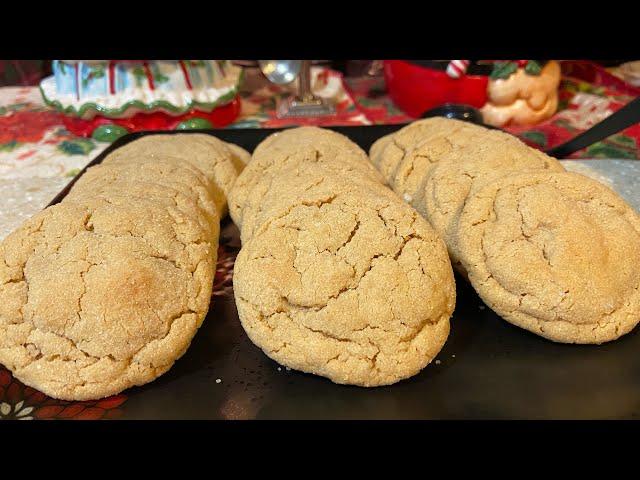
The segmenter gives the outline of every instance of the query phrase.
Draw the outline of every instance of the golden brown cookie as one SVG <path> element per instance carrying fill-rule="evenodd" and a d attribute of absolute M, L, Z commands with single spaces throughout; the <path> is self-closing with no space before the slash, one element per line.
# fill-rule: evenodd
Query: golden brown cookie
<path fill-rule="evenodd" d="M 172 194 L 176 190 L 193 199 L 206 214 L 210 222 L 215 222 L 220 218 L 219 211 L 220 206 L 224 201 L 223 193 L 211 182 L 196 169 L 184 165 L 180 160 L 173 157 L 164 157 L 156 156 L 155 158 L 141 157 L 133 157 L 127 161 L 113 162 L 109 164 L 102 164 L 89 168 L 78 180 L 74 185 L 67 198 L 72 198 L 92 196 L 97 192 L 104 192 L 107 196 L 114 188 L 123 193 L 128 188 L 137 192 L 137 196 L 144 195 L 147 189 L 157 190 L 158 186 L 168 188 L 167 195 Z"/>
<path fill-rule="evenodd" d="M 377 141 L 370 150 L 370 154 L 374 163 L 387 184 L 395 190 L 396 176 L 399 170 L 403 171 L 402 175 L 407 175 L 413 171 L 415 174 L 422 175 L 429 164 L 438 161 L 438 156 L 452 148 L 449 139 L 457 133 L 462 132 L 458 137 L 463 141 L 468 136 L 463 134 L 469 131 L 474 132 L 476 128 L 466 122 L 435 117 L 414 122 L 386 137 Z M 402 196 L 403 192 L 395 191 Z M 388 137 L 388 141 L 383 139 Z"/>
<path fill-rule="evenodd" d="M 66 201 L 40 212 L 0 243 L 0 361 L 22 382 L 56 398 L 72 400 L 96 399 L 117 393 L 129 387 L 151 381 L 166 371 L 185 351 L 205 316 L 210 297 L 216 251 L 195 222 L 179 212 L 151 201 L 128 203 L 125 198 L 114 198 L 109 202 L 99 200 L 83 202 Z"/>
<path fill-rule="evenodd" d="M 640 216 L 618 196 L 602 184 L 576 173 L 561 172 L 537 173 L 530 172 L 501 178 L 477 190 L 469 197 L 458 222 L 458 246 L 462 262 L 476 291 L 493 310 L 509 322 L 554 341 L 568 343 L 601 343 L 616 339 L 633 329 L 640 318 Z"/>
<path fill-rule="evenodd" d="M 381 160 L 382 154 L 387 146 L 392 140 L 392 135 L 390 134 L 382 137 L 375 141 L 371 146 L 369 150 L 369 157 L 371 161 L 377 169 Z"/>
<path fill-rule="evenodd" d="M 107 165 L 124 161 L 128 163 L 130 158 L 142 158 L 173 157 L 182 159 L 181 165 L 185 167 L 190 166 L 200 171 L 215 187 L 215 197 L 221 219 L 227 213 L 226 198 L 238 175 L 238 150 L 236 149 L 235 157 L 228 145 L 211 135 L 205 134 L 184 134 L 157 134 L 145 136 L 127 144 L 111 153 L 104 159 L 103 164 Z"/>
<path fill-rule="evenodd" d="M 237 171 L 238 175 L 242 172 L 251 159 L 251 155 L 248 151 L 237 145 L 232 143 L 224 143 L 230 151 L 232 155 L 232 161 Z"/>
<path fill-rule="evenodd" d="M 377 180 L 382 180 L 379 174 L 368 160 L 365 152 L 344 136 L 335 132 L 314 127 L 300 127 L 283 131 L 271 135 L 264 140 L 254 151 L 251 162 L 239 177 L 229 196 L 229 210 L 234 223 L 240 227 L 242 223 L 243 210 L 247 199 L 256 183 L 267 176 L 276 176 L 279 169 L 284 168 L 296 163 L 318 163 L 335 162 L 337 158 L 341 164 L 353 166 L 362 170 Z"/>
<path fill-rule="evenodd" d="M 243 242 L 247 241 L 264 222 L 269 221 L 276 212 L 293 206 L 301 202 L 308 205 L 315 204 L 325 201 L 330 201 L 338 195 L 360 194 L 364 192 L 398 202 L 397 196 L 380 182 L 372 179 L 357 169 L 350 169 L 345 166 L 338 166 L 331 164 L 303 164 L 279 171 L 279 175 L 269 181 L 260 182 L 255 186 L 243 212 L 243 222 L 241 230 L 241 238 Z"/>
<path fill-rule="evenodd" d="M 530 148 L 515 137 L 504 132 L 487 130 L 483 135 L 482 140 L 462 146 L 441 157 L 430 170 L 425 179 L 419 194 L 414 194 L 414 205 L 429 221 L 436 231 L 445 240 L 454 267 L 459 266 L 459 256 L 456 243 L 457 221 L 471 191 L 502 176 L 530 171 L 565 171 L 557 160 L 537 150 Z"/>
<path fill-rule="evenodd" d="M 240 319 L 251 340 L 269 356 L 285 366 L 327 377 L 337 383 L 371 386 L 388 385 L 416 374 L 430 362 L 441 349 L 449 333 L 449 319 L 455 305 L 455 287 L 451 268 L 444 245 L 427 223 L 412 209 L 393 196 L 378 195 L 365 189 L 355 189 L 310 202 L 305 199 L 272 213 L 270 220 L 263 222 L 242 249 L 235 262 L 234 289 Z"/>
<path fill-rule="evenodd" d="M 441 162 L 462 158 L 464 150 L 471 146 L 486 142 L 487 130 L 476 126 L 466 125 L 455 129 L 451 132 L 441 133 L 432 135 L 417 144 L 405 154 L 402 160 L 392 174 L 390 184 L 394 191 L 405 200 L 414 204 L 419 204 L 425 181 L 432 169 Z"/>
<path fill-rule="evenodd" d="M 245 206 L 242 213 L 241 238 L 243 242 L 249 239 L 255 230 L 264 220 L 269 218 L 270 211 L 281 206 L 287 207 L 303 199 L 311 200 L 318 190 L 330 194 L 340 193 L 355 188 L 363 188 L 373 191 L 382 196 L 396 198 L 394 194 L 377 179 L 372 178 L 367 170 L 343 162 L 339 155 L 333 162 L 327 161 L 322 163 L 312 162 L 284 162 L 275 175 L 265 175 L 256 183 L 245 201 Z"/>
<path fill-rule="evenodd" d="M 62 202 L 81 201 L 102 199 L 108 201 L 115 197 L 126 198 L 128 202 L 132 204 L 141 200 L 150 200 L 169 209 L 177 209 L 180 213 L 189 217 L 198 224 L 199 227 L 213 243 L 217 238 L 220 223 L 214 203 L 210 202 L 211 211 L 205 211 L 199 203 L 197 198 L 175 187 L 175 184 L 162 185 L 146 181 L 139 181 L 123 178 L 118 181 L 114 181 L 107 183 L 96 183 L 92 192 L 85 189 L 72 189 Z"/>

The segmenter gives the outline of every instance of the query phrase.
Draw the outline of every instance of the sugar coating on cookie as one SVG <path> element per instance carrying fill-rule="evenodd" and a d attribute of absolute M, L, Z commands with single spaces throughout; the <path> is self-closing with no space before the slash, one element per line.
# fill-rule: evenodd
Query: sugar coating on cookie
<path fill-rule="evenodd" d="M 452 271 L 444 245 L 430 227 L 414 210 L 397 200 L 364 190 L 360 192 L 336 193 L 311 203 L 304 199 L 273 214 L 243 246 L 235 264 L 234 288 L 240 319 L 251 340 L 273 359 L 288 367 L 324 376 L 337 383 L 371 386 L 388 385 L 416 374 L 430 362 L 441 349 L 449 333 L 449 319 L 455 305 L 455 287 Z"/>
<path fill-rule="evenodd" d="M 375 142 L 370 149 L 371 160 L 380 172 L 386 183 L 402 196 L 406 192 L 396 190 L 396 175 L 399 169 L 403 171 L 405 176 L 411 171 L 420 176 L 431 163 L 438 161 L 438 154 L 451 148 L 450 137 L 461 131 L 473 131 L 481 127 L 475 127 L 465 122 L 436 117 L 414 122 L 387 136 Z M 460 139 L 465 139 L 466 135 L 460 135 Z"/>
<path fill-rule="evenodd" d="M 181 159 L 183 166 L 191 166 L 197 169 L 211 181 L 219 192 L 215 198 L 220 216 L 224 217 L 227 211 L 226 198 L 234 184 L 244 161 L 240 157 L 246 158 L 245 151 L 239 147 L 230 148 L 228 144 L 210 135 L 204 134 L 155 134 L 140 138 L 127 144 L 111 153 L 104 159 L 103 164 L 107 165 L 123 161 L 127 162 L 132 157 L 148 158 L 165 157 L 176 157 Z"/>
<path fill-rule="evenodd" d="M 458 223 L 458 245 L 462 262 L 476 291 L 489 306 L 507 321 L 554 341 L 569 343 L 602 343 L 616 339 L 633 329 L 640 318 L 640 216 L 617 195 L 602 184 L 576 173 L 552 172 L 546 173 L 528 173 L 503 177 L 475 191 L 467 201 Z"/>
<path fill-rule="evenodd" d="M 249 239 L 253 233 L 270 215 L 271 211 L 280 206 L 290 206 L 300 200 L 307 199 L 310 203 L 320 188 L 325 193 L 333 194 L 351 189 L 364 188 L 373 191 L 382 196 L 396 198 L 392 191 L 382 185 L 378 178 L 372 177 L 367 169 L 362 169 L 359 165 L 344 163 L 342 156 L 338 154 L 331 161 L 319 162 L 307 161 L 291 162 L 285 161 L 281 163 L 276 174 L 264 175 L 254 185 L 245 201 L 245 205 L 242 213 L 241 238 L 243 242 Z"/>
<path fill-rule="evenodd" d="M 191 198 L 207 217 L 207 222 L 214 224 L 220 220 L 219 208 L 225 200 L 221 191 L 198 170 L 184 165 L 180 160 L 174 157 L 157 156 L 153 158 L 133 156 L 126 162 L 105 164 L 103 163 L 89 168 L 77 181 L 65 199 L 85 198 L 100 195 L 108 197 L 111 193 L 130 194 L 133 198 L 166 197 L 177 197 L 177 191 L 184 197 Z"/>
<path fill-rule="evenodd" d="M 229 143 L 224 143 L 230 151 L 232 155 L 232 161 L 235 167 L 238 174 L 242 172 L 251 159 L 251 155 L 248 151 L 241 147 L 235 144 Z"/>
<path fill-rule="evenodd" d="M 340 164 L 347 165 L 360 169 L 373 178 L 381 182 L 380 175 L 368 160 L 365 152 L 345 136 L 335 132 L 315 127 L 300 127 L 272 134 L 257 146 L 253 153 L 251 161 L 238 178 L 229 196 L 229 207 L 230 215 L 236 225 L 242 226 L 243 216 L 246 202 L 256 184 L 266 177 L 272 178 L 278 174 L 278 170 L 297 163 L 333 163 L 338 156 Z"/>
<path fill-rule="evenodd" d="M 122 198 L 109 201 L 66 201 L 40 212 L 7 237 L 0 247 L 0 361 L 22 382 L 56 398 L 75 400 L 98 399 L 151 381 L 166 371 L 185 351 L 206 313 L 210 298 L 216 251 L 196 224 L 177 210 L 158 205 L 151 201 L 131 203 Z"/>
<path fill-rule="evenodd" d="M 153 380 L 165 372 L 183 355 L 206 315 L 210 301 L 217 254 L 221 212 L 226 208 L 226 195 L 248 158 L 247 152 L 209 136 L 195 135 L 153 135 L 131 143 L 109 155 L 103 163 L 87 170 L 60 204 L 48 208 L 33 217 L 0 244 L 0 360 L 20 381 L 53 397 L 68 400 L 98 399 Z"/>
<path fill-rule="evenodd" d="M 459 261 L 456 239 L 457 221 L 471 191 L 506 175 L 535 171 L 564 171 L 562 165 L 555 159 L 526 145 L 514 136 L 498 131 L 487 130 L 482 140 L 465 145 L 442 156 L 425 177 L 419 195 L 414 195 L 416 208 L 426 217 L 447 245 L 454 267 Z"/>

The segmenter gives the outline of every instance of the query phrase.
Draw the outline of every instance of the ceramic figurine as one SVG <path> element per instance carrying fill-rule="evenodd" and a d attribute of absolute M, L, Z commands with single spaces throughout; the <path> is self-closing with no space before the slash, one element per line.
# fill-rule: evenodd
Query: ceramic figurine
<path fill-rule="evenodd" d="M 481 109 L 485 123 L 499 127 L 506 125 L 531 125 L 539 123 L 549 118 L 556 112 L 558 104 L 558 89 L 561 77 L 560 65 L 555 61 L 549 61 L 544 64 L 534 60 L 521 60 L 516 62 L 496 62 L 488 84 L 488 97 L 487 102 Z"/>
<path fill-rule="evenodd" d="M 535 124 L 548 118 L 554 114 L 557 108 L 558 96 L 557 92 L 560 80 L 560 65 L 554 61 L 544 62 L 532 60 L 504 61 L 438 60 L 405 61 L 400 60 L 384 60 L 385 80 L 389 94 L 394 103 L 409 115 L 418 118 L 427 111 L 447 103 L 467 105 L 481 109 L 485 123 L 497 126 Z"/>
<path fill-rule="evenodd" d="M 43 80 L 40 86 L 41 93 L 46 104 L 65 114 L 64 123 L 68 130 L 77 135 L 91 136 L 98 140 L 111 141 L 128 132 L 142 130 L 208 128 L 225 126 L 237 118 L 240 110 L 238 91 L 242 76 L 242 69 L 224 60 L 177 60 L 157 61 L 135 60 L 55 60 L 52 65 L 53 75 Z"/>

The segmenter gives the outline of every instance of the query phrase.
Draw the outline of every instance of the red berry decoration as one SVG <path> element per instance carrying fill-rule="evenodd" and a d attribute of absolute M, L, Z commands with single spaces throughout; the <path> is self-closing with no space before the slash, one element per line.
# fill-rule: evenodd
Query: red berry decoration
<path fill-rule="evenodd" d="M 517 64 L 519 68 L 523 68 L 527 65 L 528 61 L 529 60 L 517 60 Z"/>

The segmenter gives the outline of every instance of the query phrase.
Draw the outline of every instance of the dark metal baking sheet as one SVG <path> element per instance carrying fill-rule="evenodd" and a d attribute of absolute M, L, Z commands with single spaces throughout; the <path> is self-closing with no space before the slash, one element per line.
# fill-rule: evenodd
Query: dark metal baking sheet
<path fill-rule="evenodd" d="M 637 329 L 619 340 L 602 346 L 558 345 L 508 324 L 488 309 L 465 281 L 456 276 L 458 296 L 449 339 L 435 361 L 414 377 L 392 386 L 369 389 L 337 385 L 323 378 L 288 370 L 271 360 L 249 341 L 239 322 L 229 281 L 232 259 L 240 247 L 237 228 L 226 218 L 222 227 L 217 292 L 207 317 L 189 349 L 170 371 L 152 383 L 126 391 L 111 403 L 58 402 L 47 400 L 50 405 L 62 405 L 64 413 L 83 405 L 84 410 L 102 408 L 108 413 L 95 418 L 158 419 L 598 419 L 637 418 L 640 413 L 640 338 Z M 273 130 L 229 130 L 209 131 L 223 140 L 237 143 L 250 151 Z M 366 149 L 379 137 L 400 127 L 396 126 L 336 127 Z M 148 133 L 136 133 L 120 139 L 90 164 L 97 164 L 111 151 Z M 61 200 L 66 190 L 51 203 Z M 33 414 L 43 409 L 36 405 Z"/>

